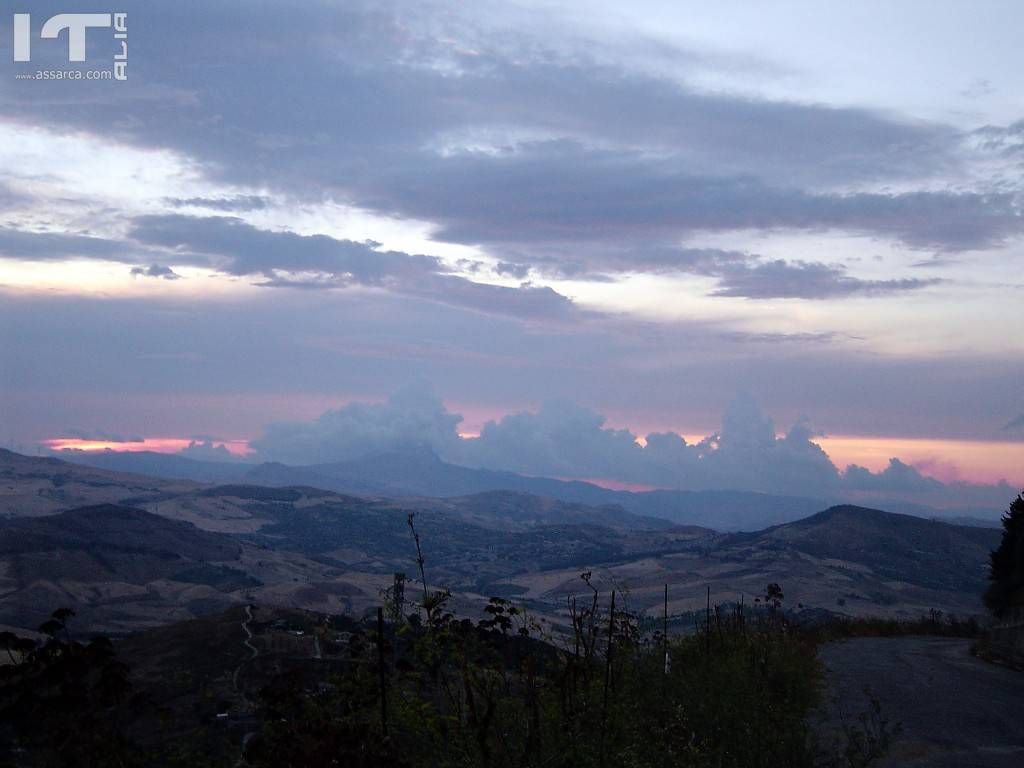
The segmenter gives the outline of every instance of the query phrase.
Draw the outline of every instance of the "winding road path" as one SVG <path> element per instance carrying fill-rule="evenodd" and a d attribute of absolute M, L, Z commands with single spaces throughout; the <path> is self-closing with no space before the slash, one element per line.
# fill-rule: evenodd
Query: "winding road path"
<path fill-rule="evenodd" d="M 881 766 L 905 766 L 917 768 L 1019 768 L 1024 765 L 1024 674 L 984 662 L 969 655 L 969 640 L 916 637 L 912 638 L 862 638 L 826 645 L 821 652 L 836 705 L 852 716 L 866 709 L 865 687 L 869 688 L 879 701 L 884 715 L 903 727 Z"/>
<path fill-rule="evenodd" d="M 243 644 L 248 650 L 250 654 L 249 658 L 241 660 L 233 672 L 233 685 L 236 692 L 241 696 L 246 707 L 250 712 L 255 709 L 255 704 L 239 686 L 239 677 L 243 666 L 259 657 L 259 650 L 252 642 L 253 634 L 249 625 L 253 621 L 252 605 L 245 605 L 245 617 L 241 623 L 241 627 L 245 634 Z M 250 740 L 255 736 L 256 731 L 249 731 L 244 734 L 241 741 L 241 753 L 235 764 L 236 768 L 248 765 L 245 756 L 246 749 Z"/>
<path fill-rule="evenodd" d="M 233 687 L 243 698 L 247 706 L 251 706 L 252 704 L 245 692 L 240 689 L 239 684 L 239 677 L 242 667 L 247 663 L 249 663 L 257 658 L 259 654 L 259 650 L 252 642 L 253 634 L 249 626 L 253 618 L 251 605 L 245 605 L 245 618 L 240 625 L 246 636 L 243 642 L 244 646 L 249 650 L 250 654 L 249 658 L 242 660 L 236 667 L 233 673 Z"/>

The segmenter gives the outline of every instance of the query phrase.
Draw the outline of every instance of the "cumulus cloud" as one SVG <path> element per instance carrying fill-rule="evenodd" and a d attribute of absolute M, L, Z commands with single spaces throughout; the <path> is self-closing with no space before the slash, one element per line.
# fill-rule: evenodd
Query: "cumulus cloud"
<path fill-rule="evenodd" d="M 454 456 L 473 466 L 510 470 L 526 474 L 562 477 L 611 477 L 627 475 L 634 479 L 642 470 L 642 450 L 630 431 L 606 428 L 603 416 L 566 400 L 546 403 L 537 413 L 524 412 L 508 415 L 498 421 L 487 421 L 477 439 L 465 441 Z"/>
<path fill-rule="evenodd" d="M 327 411 L 312 423 L 278 423 L 269 425 L 261 438 L 251 443 L 262 459 L 293 464 L 313 464 L 338 462 L 376 453 L 406 449 L 428 449 L 445 456 L 457 449 L 459 438 L 455 430 L 463 417 L 448 412 L 444 405 L 428 385 L 414 384 L 398 390 L 383 403 L 352 403 L 340 409 Z"/>
<path fill-rule="evenodd" d="M 848 466 L 845 473 L 846 485 L 852 490 L 881 491 L 891 493 L 908 493 L 937 491 L 943 487 L 943 483 L 923 475 L 914 467 L 904 463 L 897 458 L 890 458 L 888 466 L 880 472 L 876 473 L 857 465 Z"/>
<path fill-rule="evenodd" d="M 427 449 L 453 464 L 531 475 L 572 479 L 610 480 L 678 490 L 740 490 L 827 499 L 912 501 L 942 507 L 953 503 L 980 508 L 997 508 L 1011 490 L 1007 484 L 984 485 L 936 480 L 896 457 L 879 473 L 854 464 L 840 471 L 815 439 L 819 435 L 805 418 L 799 419 L 782 435 L 750 394 L 738 394 L 723 414 L 720 430 L 693 444 L 673 432 L 651 433 L 641 440 L 629 430 L 609 427 L 601 414 L 568 400 L 550 401 L 534 412 L 523 410 L 486 423 L 477 438 L 461 438 L 455 430 L 463 417 L 449 412 L 430 387 L 421 383 L 403 388 L 382 404 L 352 403 L 310 422 L 271 425 L 253 445 L 261 459 L 301 465 L 342 461 L 384 452 Z"/>
<path fill-rule="evenodd" d="M 231 462 L 241 461 L 239 457 L 231 453 L 223 443 L 212 438 L 192 439 L 188 445 L 177 453 L 184 457 L 200 461 Z"/>
<path fill-rule="evenodd" d="M 253 445 L 262 459 L 302 464 L 342 461 L 385 451 L 425 448 L 456 464 L 542 476 L 617 480 L 680 489 L 737 489 L 800 495 L 831 495 L 844 489 L 844 478 L 814 439 L 815 434 L 805 420 L 799 420 L 784 436 L 777 436 L 773 421 L 762 413 L 753 397 L 741 395 L 726 409 L 720 431 L 693 445 L 675 433 L 650 433 L 642 443 L 630 430 L 609 428 L 603 415 L 569 401 L 551 401 L 535 412 L 518 412 L 485 424 L 478 438 L 461 439 L 455 430 L 462 417 L 449 412 L 429 387 L 416 385 L 401 389 L 383 404 L 354 403 L 324 414 L 314 422 L 270 425 Z M 892 484 L 893 470 L 878 476 L 855 467 L 856 489 L 875 482 L 875 490 Z"/>
<path fill-rule="evenodd" d="M 537 413 L 521 412 L 486 424 L 477 439 L 463 441 L 460 452 L 449 457 L 475 467 L 511 470 L 526 474 L 576 478 L 605 478 L 669 488 L 692 489 L 744 489 L 778 493 L 827 494 L 835 491 L 839 484 L 839 473 L 821 448 L 811 441 L 813 434 L 804 421 L 798 422 L 785 436 L 777 438 L 773 421 L 764 415 L 753 398 L 743 394 L 733 401 L 723 416 L 721 431 L 691 445 L 682 436 L 671 432 L 648 434 L 641 445 L 637 435 L 625 429 L 608 428 L 602 415 L 568 401 L 548 402 Z"/>

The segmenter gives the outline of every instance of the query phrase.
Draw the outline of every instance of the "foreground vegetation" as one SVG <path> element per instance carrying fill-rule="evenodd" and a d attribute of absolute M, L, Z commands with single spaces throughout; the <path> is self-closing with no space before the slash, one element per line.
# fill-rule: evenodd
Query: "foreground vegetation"
<path fill-rule="evenodd" d="M 46 626 L 42 642 L 4 636 L 6 664 L 0 667 L 0 766 L 227 766 L 239 763 L 255 766 L 840 766 L 866 765 L 885 747 L 886 728 L 865 720 L 823 745 L 816 740 L 811 717 L 820 699 L 820 671 L 813 637 L 790 626 L 773 606 L 750 616 L 741 609 L 709 611 L 696 634 L 666 639 L 660 629 L 641 630 L 636 617 L 590 589 L 587 600 L 568 603 L 571 632 L 554 638 L 510 603 L 494 598 L 481 621 L 458 620 L 446 610 L 446 593 L 432 592 L 412 606 L 392 598 L 378 619 L 349 625 L 343 663 L 331 674 L 312 678 L 292 670 L 265 679 L 246 732 L 229 731 L 206 718 L 192 737 L 172 739 L 152 725 L 163 715 L 133 687 L 130 672 L 104 638 L 78 643 L 69 628 L 70 612 L 60 611 Z"/>
<path fill-rule="evenodd" d="M 218 705 L 183 731 L 181 713 L 162 710 L 137 692 L 128 669 L 105 638 L 77 642 L 68 625 L 72 612 L 60 610 L 41 628 L 42 641 L 0 635 L 7 662 L 0 667 L 0 766 L 230 766 L 315 768 L 325 766 L 485 767 L 492 768 L 641 766 L 794 767 L 867 766 L 883 754 L 895 731 L 875 702 L 866 700 L 863 714 L 830 730 L 816 727 L 815 716 L 822 711 L 822 670 L 816 654 L 819 643 L 848 637 L 923 634 L 975 637 L 980 626 L 935 612 L 917 622 L 836 618 L 801 627 L 787 619 L 781 586 L 771 583 L 753 611 L 742 606 L 708 607 L 687 636 L 667 636 L 668 617 L 641 617 L 630 611 L 622 593 L 600 593 L 587 572 L 581 575 L 577 597 L 566 602 L 564 626 L 553 629 L 502 598 L 492 598 L 480 620 L 457 618 L 449 608 L 450 592 L 430 589 L 413 516 L 409 518 L 422 591 L 407 599 L 405 577 L 398 573 L 377 614 L 359 622 L 339 617 L 330 621 L 331 663 L 288 667 L 295 657 L 247 662 L 254 674 L 246 691 L 238 682 L 245 659 L 233 671 L 236 715 Z M 208 660 L 191 656 L 188 678 Z"/>
<path fill-rule="evenodd" d="M 747 623 L 739 612 L 712 622 L 709 633 L 667 641 L 658 632 L 642 637 L 634 616 L 599 606 L 598 594 L 570 613 L 574 632 L 561 645 L 539 641 L 528 619 L 507 602 L 494 598 L 488 608 L 489 617 L 476 623 L 458 621 L 444 610 L 444 595 L 430 594 L 426 619 L 382 628 L 380 638 L 353 636 L 351 670 L 314 695 L 306 695 L 282 679 L 263 691 L 265 727 L 248 754 L 254 764 L 266 766 L 359 765 L 458 766 L 596 766 L 603 765 L 682 766 L 691 765 L 744 766 L 814 765 L 814 756 L 806 717 L 817 702 L 818 668 L 814 649 L 776 620 Z"/>

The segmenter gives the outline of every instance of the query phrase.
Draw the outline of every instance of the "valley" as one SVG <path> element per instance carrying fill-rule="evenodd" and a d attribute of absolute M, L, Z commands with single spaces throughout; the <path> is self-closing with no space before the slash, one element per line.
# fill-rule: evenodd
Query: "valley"
<path fill-rule="evenodd" d="M 639 515 L 613 505 L 590 506 L 513 491 L 490 491 L 450 498 L 358 496 L 306 486 L 282 487 L 156 479 L 6 453 L 0 456 L 0 485 L 4 492 L 0 533 L 0 625 L 32 629 L 56 606 L 74 605 L 83 628 L 121 635 L 250 603 L 357 617 L 377 606 L 398 572 L 406 575 L 409 593 L 421 590 L 409 515 L 422 539 L 428 587 L 450 589 L 455 612 L 476 617 L 492 595 L 513 599 L 540 620 L 558 628 L 566 623 L 567 598 L 589 592 L 580 574 L 589 571 L 594 588 L 618 592 L 630 611 L 659 615 L 668 584 L 670 621 L 676 631 L 688 631 L 707 602 L 757 606 L 768 583 L 783 584 L 786 610 L 799 614 L 914 618 L 933 610 L 965 616 L 980 613 L 989 551 L 998 543 L 998 531 L 854 507 L 836 507 L 755 532 L 731 533 Z"/>

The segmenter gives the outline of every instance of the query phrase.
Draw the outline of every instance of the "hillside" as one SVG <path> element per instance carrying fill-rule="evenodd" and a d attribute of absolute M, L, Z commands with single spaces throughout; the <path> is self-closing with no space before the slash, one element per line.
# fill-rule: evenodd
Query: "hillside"
<path fill-rule="evenodd" d="M 241 602 L 259 589 L 287 603 L 298 573 L 307 578 L 328 578 L 323 569 L 303 559 L 259 551 L 236 538 L 199 529 L 187 522 L 172 520 L 137 509 L 113 505 L 97 505 L 48 516 L 0 520 L 0 624 L 34 629 L 55 607 L 71 607 L 79 613 L 78 625 L 86 629 L 119 633 L 210 613 Z"/>
<path fill-rule="evenodd" d="M 26 456 L 0 448 L 0 517 L 45 515 L 77 506 L 108 503 L 123 503 L 131 505 L 171 497 L 199 487 L 195 482 L 165 479 L 99 469 L 52 458 Z"/>
<path fill-rule="evenodd" d="M 826 506 L 822 500 L 738 491 L 684 491 L 664 490 L 635 492 L 611 490 L 591 483 L 520 475 L 513 473 L 465 467 L 447 463 L 430 450 L 420 450 L 371 455 L 347 462 L 298 467 L 275 464 L 260 464 L 245 475 L 247 482 L 271 485 L 311 485 L 347 493 L 394 497 L 460 497 L 495 491 L 508 491 L 545 497 L 569 503 L 594 507 L 617 506 L 633 514 L 650 518 L 660 518 L 679 525 L 695 525 L 722 530 L 751 530 L 804 517 Z"/>
<path fill-rule="evenodd" d="M 752 601 L 763 595 L 766 583 L 782 583 L 789 608 L 805 607 L 852 615 L 918 616 L 934 608 L 963 615 L 979 613 L 989 553 L 998 543 L 998 530 L 958 526 L 864 508 L 845 506 L 831 508 L 807 519 L 748 534 L 713 535 L 695 540 L 690 548 L 609 563 L 595 571 L 600 585 L 627 584 L 632 605 L 657 612 L 666 583 L 670 587 L 670 610 L 677 613 L 700 610 L 710 586 L 713 602 Z M 579 589 L 577 574 L 568 568 L 509 577 L 509 587 L 534 600 L 556 602 Z"/>
<path fill-rule="evenodd" d="M 770 551 L 774 549 L 800 552 L 816 558 L 854 562 L 870 567 L 878 575 L 938 588 L 980 591 L 985 587 L 989 552 L 998 544 L 1000 534 L 995 530 L 973 526 L 950 525 L 909 516 L 852 506 L 837 506 L 802 520 L 747 536 L 736 536 L 732 540 L 739 549 L 747 546 Z"/>
<path fill-rule="evenodd" d="M 106 561 L 105 568 L 117 573 L 118 558 L 149 557 L 165 560 L 219 561 L 238 559 L 241 546 L 228 538 L 199 530 L 189 523 L 171 520 L 136 509 L 109 504 L 79 508 L 47 517 L 0 520 L 0 556 L 24 557 L 41 552 L 83 552 Z"/>
<path fill-rule="evenodd" d="M 684 491 L 664 490 L 637 492 L 611 490 L 591 483 L 530 476 L 448 464 L 429 450 L 409 450 L 371 455 L 346 462 L 305 466 L 290 466 L 278 463 L 251 464 L 196 461 L 182 457 L 150 453 L 76 453 L 67 455 L 67 461 L 124 472 L 141 473 L 172 479 L 186 479 L 204 483 L 240 483 L 271 486 L 302 486 L 326 489 L 345 494 L 378 497 L 417 497 L 450 498 L 499 491 L 527 494 L 595 507 L 616 506 L 641 517 L 660 518 L 679 525 L 696 525 L 723 530 L 754 530 L 810 515 L 828 505 L 822 500 L 739 491 Z"/>
<path fill-rule="evenodd" d="M 295 467 L 278 463 L 254 464 L 200 461 L 179 456 L 153 453 L 68 453 L 67 461 L 113 470 L 208 483 L 243 483 L 256 485 L 317 487 L 349 495 L 381 497 L 453 498 L 503 490 L 594 507 L 617 506 L 640 517 L 659 518 L 678 525 L 696 525 L 723 531 L 753 531 L 807 517 L 833 504 L 856 501 L 852 499 L 831 500 L 731 490 L 661 490 L 639 491 L 612 490 L 589 482 L 530 476 L 450 464 L 425 448 L 373 454 L 344 462 Z M 869 503 L 889 511 L 950 522 L 998 528 L 999 510 L 970 508 L 940 510 L 898 499 L 876 498 Z"/>
<path fill-rule="evenodd" d="M 309 486 L 217 485 L 153 480 L 10 454 L 4 456 L 5 495 L 0 518 L 0 623 L 32 627 L 36 617 L 63 604 L 83 607 L 87 625 L 120 632 L 249 602 L 356 615 L 377 605 L 396 572 L 419 577 L 408 519 L 411 513 L 421 537 L 429 585 L 451 587 L 456 610 L 473 615 L 491 594 L 517 598 L 536 615 L 562 622 L 566 597 L 586 591 L 579 573 L 592 570 L 595 584 L 626 591 L 633 610 L 660 610 L 665 583 L 670 587 L 670 610 L 685 626 L 687 613 L 703 607 L 710 586 L 715 602 L 753 601 L 771 581 L 784 585 L 787 605 L 858 615 L 916 616 L 933 608 L 964 614 L 979 611 L 989 552 L 999 539 L 997 530 L 952 525 L 858 507 L 839 507 L 753 533 L 721 533 L 699 526 L 674 526 L 661 519 L 637 516 L 616 505 L 593 506 L 513 491 L 491 491 L 445 498 L 365 498 Z M 57 513 L 61 495 L 88 503 L 89 508 Z M 111 498 L 131 499 L 133 504 L 95 505 Z M 24 504 L 35 497 L 42 500 L 23 517 Z"/>

